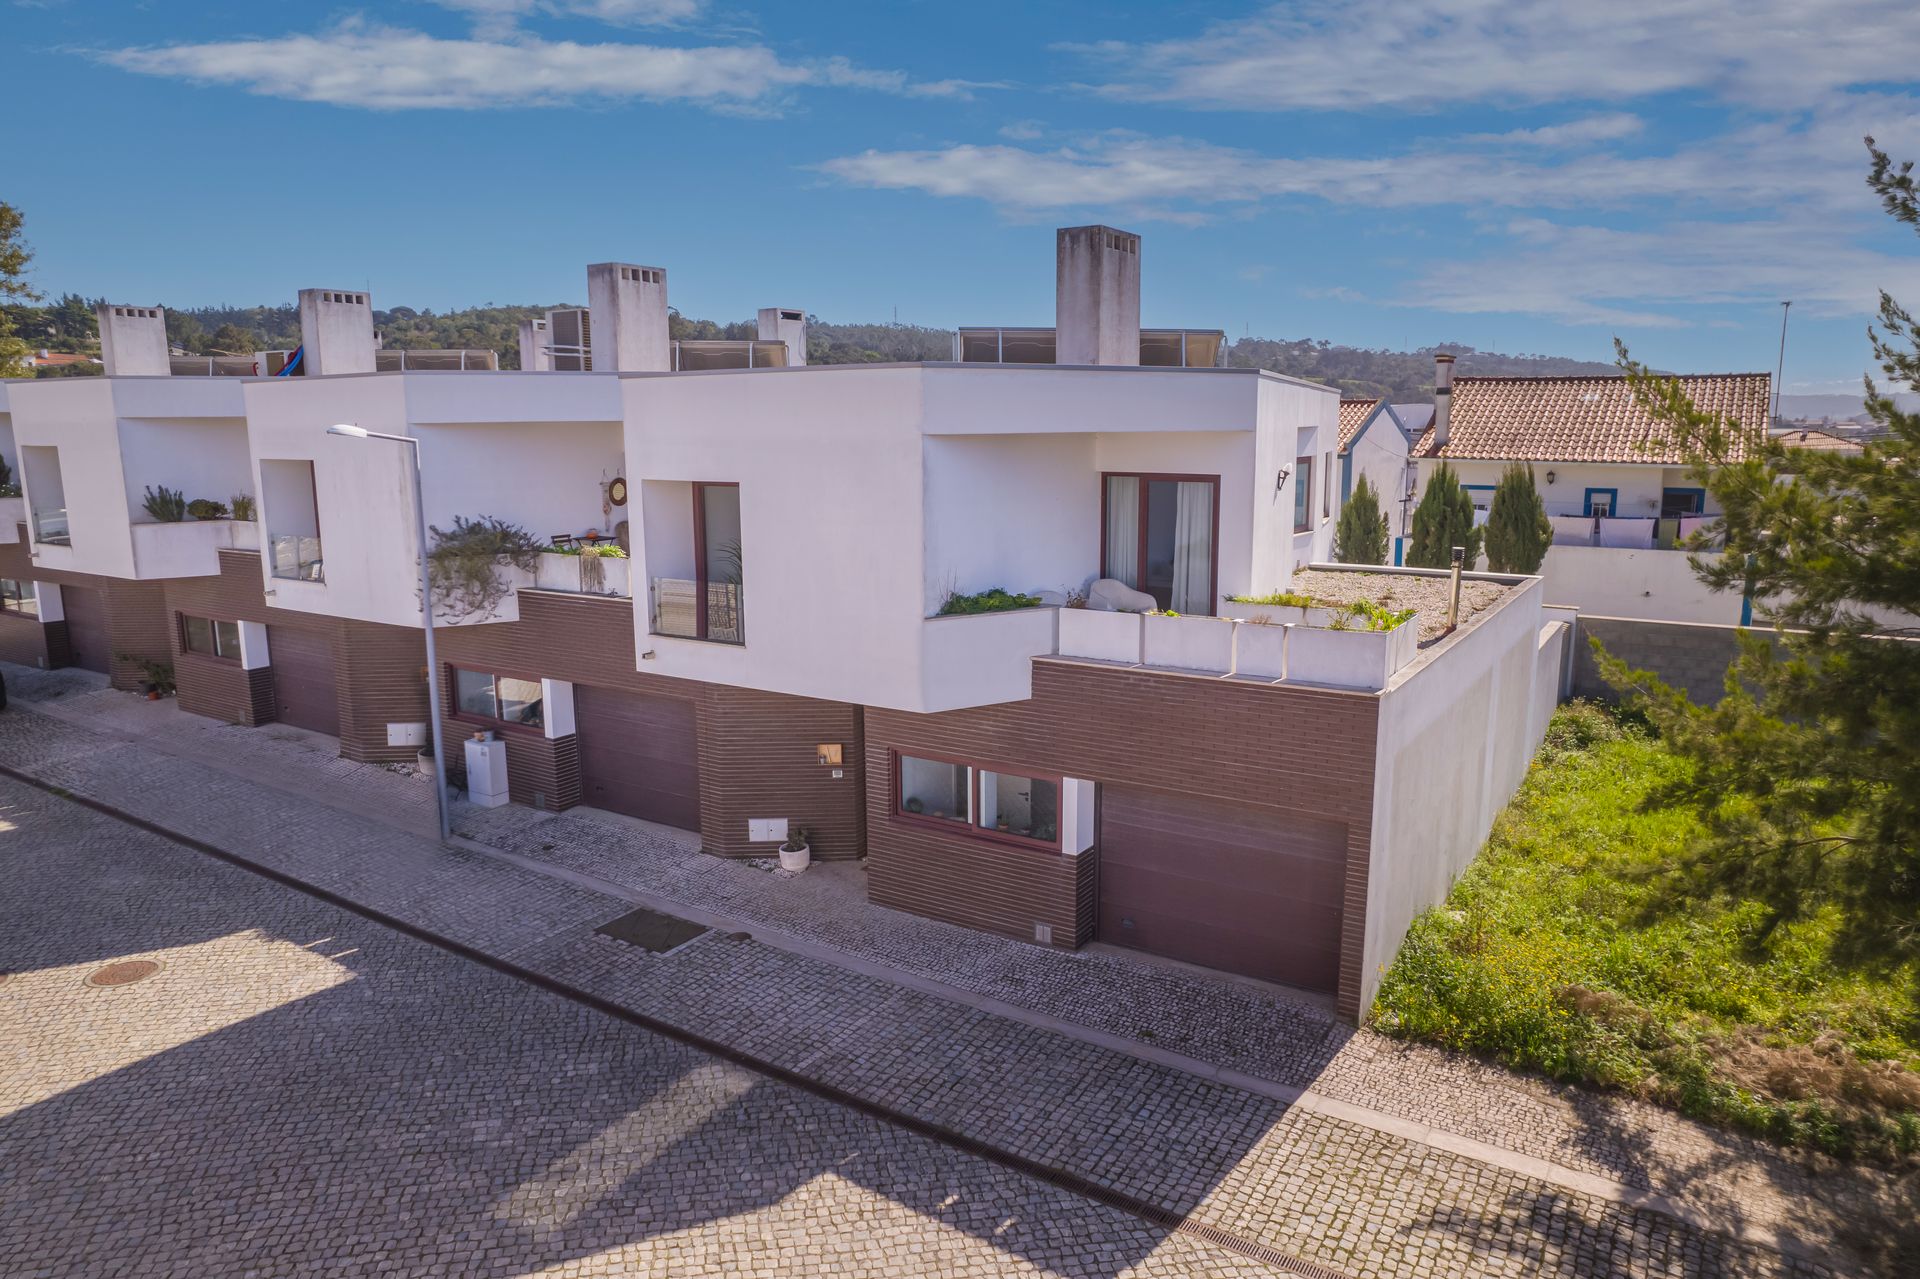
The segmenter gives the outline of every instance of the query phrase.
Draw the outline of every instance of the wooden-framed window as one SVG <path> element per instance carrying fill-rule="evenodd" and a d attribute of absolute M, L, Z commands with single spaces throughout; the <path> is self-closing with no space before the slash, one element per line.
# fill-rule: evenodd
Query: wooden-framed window
<path fill-rule="evenodd" d="M 740 485 L 736 482 L 695 482 L 693 496 L 696 579 L 696 637 L 703 640 L 738 644 L 744 642 Z"/>
<path fill-rule="evenodd" d="M 241 660 L 240 628 L 238 622 L 216 620 L 181 613 L 179 623 L 183 650 L 188 653 L 236 662 Z"/>
<path fill-rule="evenodd" d="M 1216 611 L 1220 476 L 1108 472 L 1102 474 L 1102 539 L 1101 574 L 1152 596 L 1159 608 L 1184 614 L 1211 615 Z"/>
<path fill-rule="evenodd" d="M 0 612 L 38 618 L 39 610 L 36 590 L 31 582 L 9 579 L 0 579 Z"/>
<path fill-rule="evenodd" d="M 897 752 L 893 754 L 895 813 L 901 820 L 935 826 L 959 834 L 1053 852 L 1061 850 L 1060 812 L 1063 778 L 1028 769 L 964 761 L 932 755 Z"/>
<path fill-rule="evenodd" d="M 1313 456 L 1301 456 L 1296 458 L 1294 478 L 1295 482 L 1294 505 L 1294 533 L 1305 532 L 1311 530 L 1311 499 L 1315 466 Z"/>
<path fill-rule="evenodd" d="M 541 681 L 476 671 L 456 667 L 451 669 L 454 708 L 457 718 L 482 721 L 507 727 L 540 729 L 544 727 L 544 708 Z"/>

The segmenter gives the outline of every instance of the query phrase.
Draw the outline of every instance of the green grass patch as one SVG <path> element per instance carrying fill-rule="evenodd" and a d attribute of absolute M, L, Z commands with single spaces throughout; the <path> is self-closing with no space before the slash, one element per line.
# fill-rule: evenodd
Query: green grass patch
<path fill-rule="evenodd" d="M 1037 596 L 1008 592 L 1002 588 L 997 587 L 967 595 L 950 592 L 935 616 L 969 615 L 1038 607 L 1043 603 Z"/>
<path fill-rule="evenodd" d="M 1703 1120 L 1844 1157 L 1910 1162 L 1920 1150 L 1920 972 L 1868 973 L 1832 962 L 1833 915 L 1767 932 L 1757 904 L 1732 900 L 1676 905 L 1661 875 L 1700 833 L 1690 811 L 1648 807 L 1648 796 L 1689 767 L 1638 726 L 1594 705 L 1562 708 L 1523 786 L 1444 905 L 1417 918 L 1377 997 L 1371 1019 L 1385 1033 L 1488 1056 L 1511 1066 L 1655 1099 Z"/>

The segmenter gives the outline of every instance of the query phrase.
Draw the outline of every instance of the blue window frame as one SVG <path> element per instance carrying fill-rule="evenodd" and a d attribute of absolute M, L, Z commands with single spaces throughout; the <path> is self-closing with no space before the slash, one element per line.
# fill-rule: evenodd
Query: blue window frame
<path fill-rule="evenodd" d="M 1609 516 L 1617 516 L 1618 494 L 1617 488 L 1598 488 L 1588 487 L 1584 493 L 1583 514 L 1587 516 L 1602 514 Z M 1595 497 L 1603 498 L 1604 512 L 1595 512 Z"/>

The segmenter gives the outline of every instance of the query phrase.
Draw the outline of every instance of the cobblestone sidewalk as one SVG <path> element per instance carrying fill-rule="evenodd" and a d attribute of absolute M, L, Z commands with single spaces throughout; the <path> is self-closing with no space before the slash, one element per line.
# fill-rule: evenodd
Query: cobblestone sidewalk
<path fill-rule="evenodd" d="M 1555 1090 L 1459 1059 L 1346 1031 L 1319 1008 L 1262 989 L 1106 954 L 1068 954 L 1005 942 L 867 906 L 824 877 L 791 879 L 712 859 L 618 819 L 583 813 L 553 816 L 512 809 L 462 811 L 462 829 L 497 848 L 835 949 L 874 964 L 1219 1065 L 1409 1121 L 1382 1131 L 1043 1030 L 755 941 L 713 935 L 668 956 L 643 959 L 583 928 L 496 929 L 496 915 L 518 913 L 528 871 L 474 855 L 431 850 L 430 888 L 400 894 L 402 905 L 470 943 L 510 951 L 521 963 L 872 1098 L 1213 1221 L 1237 1221 L 1279 1246 L 1292 1246 L 1285 1199 L 1266 1180 L 1300 1153 L 1360 1140 L 1369 1164 L 1399 1162 L 1448 1183 L 1513 1176 L 1496 1199 L 1546 1195 L 1580 1205 L 1580 1214 L 1624 1213 L 1635 1222 L 1664 1219 L 1528 1178 L 1525 1159 L 1495 1169 L 1447 1150 L 1449 1133 L 1676 1198 L 1700 1218 L 1814 1251 L 1850 1252 L 1847 1223 L 1898 1220 L 1893 1186 L 1848 1172 L 1815 1177 L 1767 1149 L 1700 1129 L 1664 1112 Z M 271 823 L 238 763 L 230 774 L 78 728 L 98 701 L 107 715 L 120 695 L 70 691 L 58 707 L 66 731 L 0 734 L 0 759 L 151 818 L 235 846 L 361 901 L 395 894 L 393 858 L 336 839 L 320 861 L 298 838 L 314 816 L 277 798 Z M 419 795 L 417 782 L 363 768 L 326 783 L 350 793 Z M 1328 1254 L 1349 1261 L 1380 1246 L 1364 1229 Z M 1487 1208 L 1481 1192 L 1448 1211 Z M 345 803 L 317 820 L 338 826 Z"/>

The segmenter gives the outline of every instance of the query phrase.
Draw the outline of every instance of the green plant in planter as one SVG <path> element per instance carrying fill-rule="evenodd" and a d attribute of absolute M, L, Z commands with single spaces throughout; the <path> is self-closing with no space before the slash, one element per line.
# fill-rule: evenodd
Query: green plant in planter
<path fill-rule="evenodd" d="M 527 573 L 533 572 L 543 545 L 522 527 L 496 517 L 483 516 L 476 519 L 455 516 L 452 529 L 430 528 L 435 543 L 427 555 L 433 602 L 437 612 L 456 618 L 492 615 L 511 588 L 500 569 L 509 565 Z"/>
<path fill-rule="evenodd" d="M 790 829 L 787 837 L 779 847 L 781 851 L 792 852 L 797 852 L 809 847 L 807 830 L 803 827 L 796 827 Z"/>
<path fill-rule="evenodd" d="M 604 543 L 582 548 L 576 553 L 586 557 L 609 559 L 623 559 L 628 558 L 627 552 L 616 543 Z"/>
<path fill-rule="evenodd" d="M 1288 591 L 1277 591 L 1258 596 L 1246 595 L 1233 595 L 1225 597 L 1228 602 L 1234 603 L 1281 607 L 1292 607 L 1305 608 L 1318 606 L 1318 601 L 1309 595 Z"/>
<path fill-rule="evenodd" d="M 1414 609 L 1394 610 L 1370 600 L 1362 599 L 1347 605 L 1344 613 L 1331 624 L 1335 629 L 1349 629 L 1353 621 L 1364 622 L 1366 630 L 1382 632 L 1392 630 L 1414 617 L 1418 611 Z"/>
<path fill-rule="evenodd" d="M 1011 593 L 998 586 L 969 595 L 950 592 L 937 612 L 936 616 L 970 615 L 1037 607 L 1043 603 L 1039 598 L 1031 595 Z"/>
<path fill-rule="evenodd" d="M 232 517 L 237 520 L 250 522 L 256 520 L 256 503 L 252 495 L 244 493 L 239 493 L 232 496 L 229 503 L 232 513 Z"/>
<path fill-rule="evenodd" d="M 201 498 L 192 500 L 187 506 L 187 514 L 196 520 L 217 520 L 230 518 L 230 512 L 227 505 L 208 499 Z"/>
<path fill-rule="evenodd" d="M 180 522 L 186 520 L 188 508 L 182 491 L 169 489 L 163 485 L 157 488 L 150 486 L 146 487 L 143 508 L 156 522 Z"/>
<path fill-rule="evenodd" d="M 171 662 L 155 660 L 128 653 L 118 653 L 115 658 L 121 662 L 137 665 L 142 672 L 149 689 L 162 695 L 172 695 L 176 690 L 175 668 Z"/>

